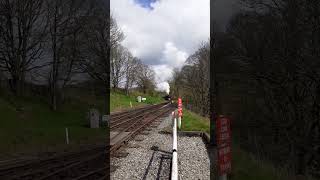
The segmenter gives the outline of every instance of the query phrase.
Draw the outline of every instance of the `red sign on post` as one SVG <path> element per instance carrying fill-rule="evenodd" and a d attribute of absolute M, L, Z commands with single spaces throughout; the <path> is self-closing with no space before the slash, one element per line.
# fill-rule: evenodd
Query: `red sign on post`
<path fill-rule="evenodd" d="M 223 116 L 221 116 L 217 118 L 216 125 L 216 139 L 218 151 L 218 173 L 221 175 L 225 174 L 230 173 L 231 169 L 231 135 L 230 120 Z"/>

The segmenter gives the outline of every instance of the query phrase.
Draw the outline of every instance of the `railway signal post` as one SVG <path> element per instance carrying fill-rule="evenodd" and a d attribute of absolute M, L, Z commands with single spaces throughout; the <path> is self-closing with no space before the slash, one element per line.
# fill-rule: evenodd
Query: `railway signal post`
<path fill-rule="evenodd" d="M 182 99 L 180 98 L 178 98 L 178 128 L 181 129 L 181 125 L 182 111 Z"/>

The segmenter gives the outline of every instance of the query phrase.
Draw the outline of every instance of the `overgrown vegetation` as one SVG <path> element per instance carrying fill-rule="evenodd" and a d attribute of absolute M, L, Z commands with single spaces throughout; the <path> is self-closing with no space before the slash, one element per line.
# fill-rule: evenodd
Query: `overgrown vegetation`
<path fill-rule="evenodd" d="M 231 116 L 233 133 L 242 149 L 255 155 L 303 176 L 311 175 L 320 178 L 320 101 L 319 97 L 320 87 L 320 74 L 319 23 L 320 5 L 319 1 L 295 0 L 280 0 L 268 1 L 242 0 L 241 11 L 233 16 L 224 32 L 214 29 L 211 41 L 214 67 L 213 71 L 215 76 L 212 80 L 214 84 L 214 101 L 216 113 Z M 197 52 L 190 56 L 182 70 L 176 72 L 171 84 L 176 94 L 182 96 L 187 107 L 203 115 L 208 115 L 208 103 L 203 96 L 208 99 L 208 80 L 209 74 L 204 70 L 209 62 L 209 49 L 204 46 L 200 46 Z"/>
<path fill-rule="evenodd" d="M 258 180 L 256 179 L 263 180 L 289 180 L 289 173 L 283 169 L 275 168 L 272 163 L 268 163 L 266 160 L 259 159 L 253 154 L 246 151 L 240 148 L 238 144 L 234 143 L 232 146 L 232 171 L 230 175 L 230 179 L 239 180 Z M 187 110 L 184 110 L 182 122 L 182 129 L 180 130 L 187 131 L 200 131 L 209 133 L 209 128 L 210 124 L 209 119 Z"/>

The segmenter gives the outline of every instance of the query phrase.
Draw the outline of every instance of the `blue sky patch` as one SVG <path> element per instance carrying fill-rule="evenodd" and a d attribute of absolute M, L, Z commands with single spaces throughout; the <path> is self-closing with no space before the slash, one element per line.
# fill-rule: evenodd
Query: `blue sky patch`
<path fill-rule="evenodd" d="M 153 3 L 157 1 L 158 0 L 135 0 L 135 2 L 144 8 L 146 8 L 151 10 L 154 8 L 151 7 L 151 3 Z"/>

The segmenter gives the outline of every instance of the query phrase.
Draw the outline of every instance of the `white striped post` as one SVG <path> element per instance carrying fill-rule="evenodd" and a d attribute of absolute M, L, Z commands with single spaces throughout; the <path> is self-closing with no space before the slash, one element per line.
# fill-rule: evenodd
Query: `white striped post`
<path fill-rule="evenodd" d="M 178 166 L 177 149 L 177 120 L 175 116 L 174 118 L 174 112 L 172 113 L 173 115 L 173 121 L 174 119 L 173 126 L 173 147 L 172 162 L 171 179 L 172 180 L 178 180 Z"/>

